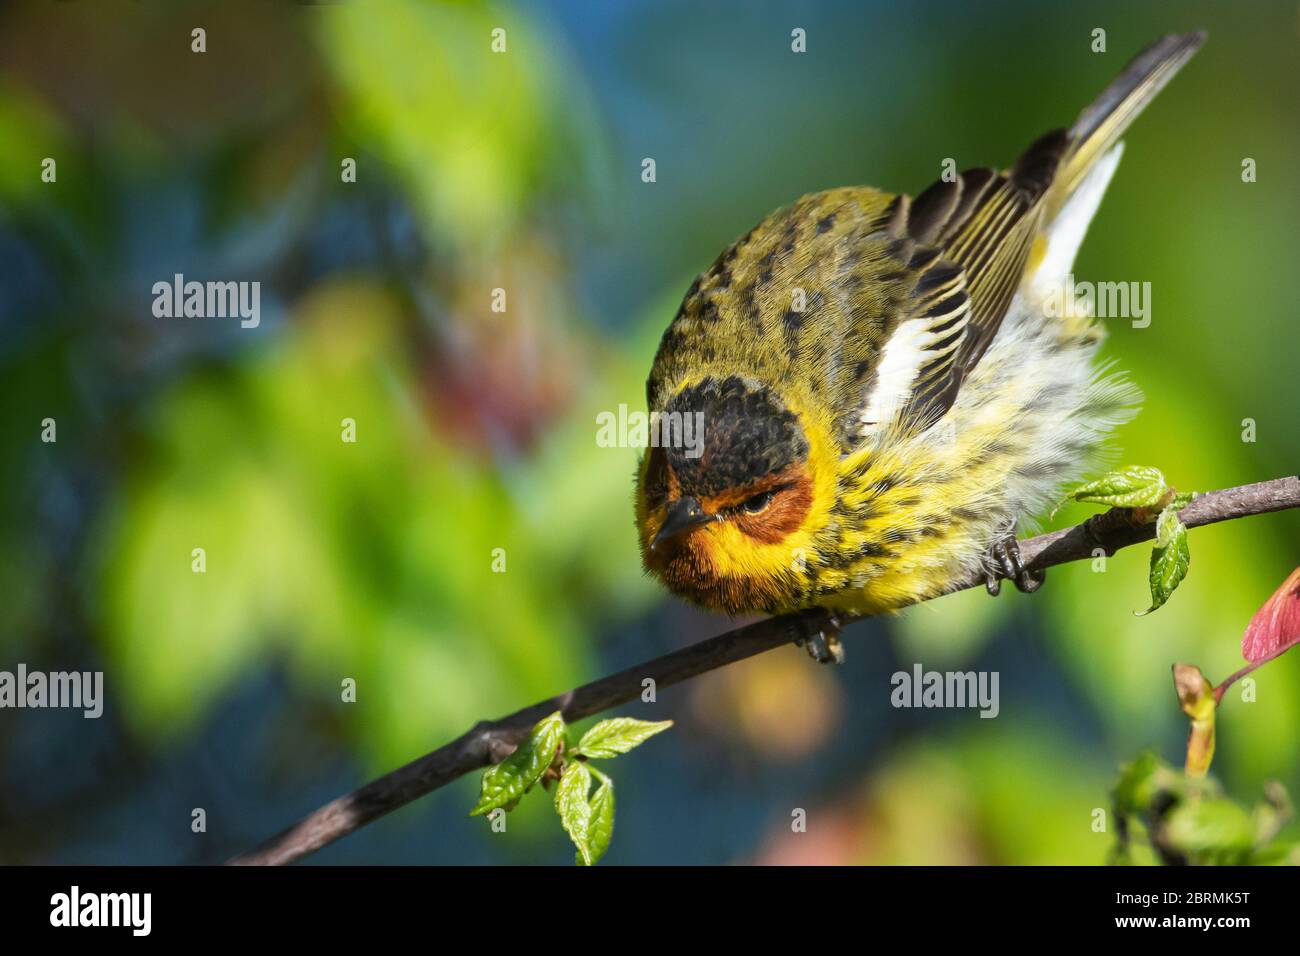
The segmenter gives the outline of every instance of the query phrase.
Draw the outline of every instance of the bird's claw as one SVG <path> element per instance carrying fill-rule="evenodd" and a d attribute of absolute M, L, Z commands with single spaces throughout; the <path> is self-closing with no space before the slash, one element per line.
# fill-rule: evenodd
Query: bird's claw
<path fill-rule="evenodd" d="M 795 644 L 804 648 L 812 659 L 820 663 L 844 663 L 845 653 L 839 637 L 843 625 L 833 613 L 827 613 L 821 618 L 803 616 L 793 626 Z"/>
<path fill-rule="evenodd" d="M 998 537 L 989 548 L 990 563 L 985 570 L 985 585 L 989 594 L 995 596 L 1000 594 L 1001 578 L 1011 579 L 1021 593 L 1031 593 L 1041 586 L 1045 578 L 1045 570 L 1029 571 L 1023 566 L 1017 540 L 1012 532 Z"/>

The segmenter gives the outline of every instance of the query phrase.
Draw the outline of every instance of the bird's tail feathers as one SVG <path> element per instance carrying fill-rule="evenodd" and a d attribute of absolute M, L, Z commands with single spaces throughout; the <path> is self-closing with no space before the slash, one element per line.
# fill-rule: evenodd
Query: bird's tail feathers
<path fill-rule="evenodd" d="M 1163 36 L 1141 51 L 1089 106 L 1084 109 L 1068 132 L 1070 144 L 1062 156 L 1046 201 L 1046 216 L 1049 221 L 1072 194 L 1096 162 L 1109 153 L 1138 115 L 1200 47 L 1206 38 L 1204 30 Z"/>

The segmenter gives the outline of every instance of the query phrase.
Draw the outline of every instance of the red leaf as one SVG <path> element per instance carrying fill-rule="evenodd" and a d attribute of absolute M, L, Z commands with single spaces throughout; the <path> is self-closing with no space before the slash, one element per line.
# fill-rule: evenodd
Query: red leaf
<path fill-rule="evenodd" d="M 1245 632 L 1242 643 L 1242 654 L 1250 663 L 1257 663 L 1274 658 L 1300 642 L 1300 568 L 1297 568 L 1255 614 Z"/>

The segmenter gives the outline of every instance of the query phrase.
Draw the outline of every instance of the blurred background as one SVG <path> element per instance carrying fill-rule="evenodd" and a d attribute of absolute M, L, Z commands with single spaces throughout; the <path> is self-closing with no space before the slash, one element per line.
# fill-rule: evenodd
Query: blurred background
<path fill-rule="evenodd" d="M 489 718 L 733 626 L 668 598 L 640 572 L 630 506 L 637 450 L 597 447 L 595 414 L 644 404 L 644 379 L 660 335 L 693 276 L 766 213 L 809 191 L 862 182 L 914 194 L 935 179 L 946 156 L 962 167 L 1010 162 L 1038 133 L 1068 123 L 1138 49 L 1163 32 L 1207 27 L 1209 43 L 1139 122 L 1074 273 L 1079 280 L 1151 282 L 1151 327 L 1113 321 L 1106 350 L 1146 391 L 1145 411 L 1117 436 L 1114 461 L 1158 465 L 1178 488 L 1205 490 L 1295 473 L 1300 442 L 1295 224 L 1300 220 L 1298 3 L 1095 4 L 552 2 L 490 4 L 395 1 L 333 4 L 89 2 L 5 3 L 0 28 L 0 670 L 103 670 L 107 705 L 99 721 L 69 710 L 0 710 L 0 863 L 219 863 L 336 796 Z M 619 782 L 619 818 L 607 863 L 1103 863 L 1114 838 L 1091 827 L 1121 764 L 1149 746 L 1179 764 L 1187 728 L 1169 676 L 1175 660 L 1199 664 L 1215 682 L 1236 669 L 1246 621 L 1300 559 L 1294 512 L 1193 531 L 1191 575 L 1165 608 L 1145 619 L 1147 548 L 1124 551 L 1099 575 L 1084 563 L 1054 570 L 1036 596 L 959 594 L 848 631 L 846 665 L 818 668 L 795 648 L 780 649 L 618 711 L 677 726 L 609 767 Z M 524 800 L 504 836 L 466 815 L 478 791 L 468 777 L 316 854 L 313 863 L 568 863 L 573 851 L 543 799 Z M 1300 656 L 1257 671 L 1257 701 L 1224 700 L 1214 773 L 1247 802 L 1273 777 L 1300 791 Z M 914 665 L 1000 672 L 1001 712 L 893 710 L 889 675 Z M 153 283 L 186 279 L 261 281 L 261 323 L 153 316 Z M 808 833 L 791 834 L 793 809 L 808 811 Z M 1066 507 L 1049 524 L 1071 524 L 1087 512 Z M 191 833 L 193 809 L 207 811 L 207 833 Z M 806 30 L 807 53 L 791 52 L 792 29 Z M 57 181 L 41 182 L 43 158 L 57 159 Z M 206 30 L 206 53 L 190 52 L 194 27 Z M 57 421 L 57 443 L 41 442 L 43 419 Z M 490 52 L 495 27 L 506 29 L 507 52 Z M 1256 160 L 1258 182 L 1242 183 L 1243 159 Z M 340 701 L 344 678 L 357 681 L 356 703 Z M 1093 29 L 1106 29 L 1106 53 L 1092 53 Z M 356 443 L 341 441 L 342 419 L 356 421 Z M 195 547 L 206 549 L 206 573 L 190 569 Z"/>

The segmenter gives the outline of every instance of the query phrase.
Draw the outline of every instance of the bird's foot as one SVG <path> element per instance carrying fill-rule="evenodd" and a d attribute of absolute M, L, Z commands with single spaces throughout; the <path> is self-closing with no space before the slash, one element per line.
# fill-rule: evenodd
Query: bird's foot
<path fill-rule="evenodd" d="M 1045 578 L 1045 570 L 1031 571 L 1024 569 L 1017 540 L 1013 532 L 1009 532 L 996 539 L 989 549 L 989 561 L 985 571 L 985 583 L 988 593 L 995 596 L 1000 593 L 1001 579 L 1006 578 L 1012 580 L 1019 591 L 1030 594 L 1041 586 Z"/>
<path fill-rule="evenodd" d="M 794 643 L 804 648 L 812 659 L 820 663 L 843 663 L 845 654 L 839 635 L 842 629 L 841 623 L 834 613 L 825 612 L 821 617 L 803 615 L 790 627 L 794 633 Z"/>

